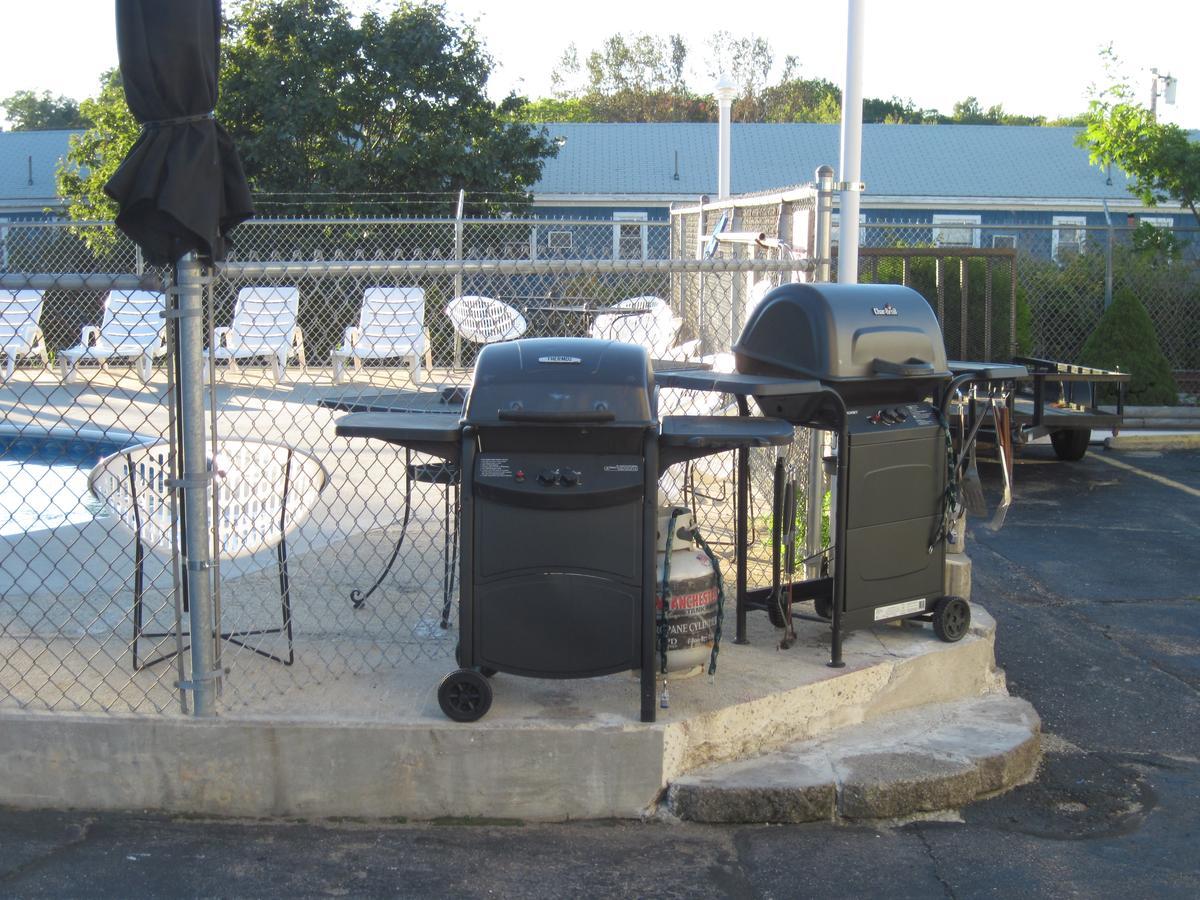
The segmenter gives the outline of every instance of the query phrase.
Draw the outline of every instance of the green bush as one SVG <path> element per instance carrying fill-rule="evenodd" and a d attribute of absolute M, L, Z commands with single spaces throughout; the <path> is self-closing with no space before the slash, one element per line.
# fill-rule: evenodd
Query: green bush
<path fill-rule="evenodd" d="M 1113 301 L 1082 348 L 1079 360 L 1085 365 L 1129 372 L 1133 376 L 1126 390 L 1126 401 L 1135 405 L 1175 405 L 1178 401 L 1177 389 L 1168 361 L 1160 349 L 1153 324 L 1144 306 L 1127 287 L 1114 292 Z M 1116 389 L 1109 389 L 1110 400 Z"/>

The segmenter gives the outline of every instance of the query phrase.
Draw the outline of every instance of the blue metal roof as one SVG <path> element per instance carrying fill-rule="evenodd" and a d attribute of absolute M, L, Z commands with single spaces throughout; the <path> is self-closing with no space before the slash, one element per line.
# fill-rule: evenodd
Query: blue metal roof
<path fill-rule="evenodd" d="M 960 198 L 1097 199 L 1129 200 L 1124 174 L 1114 168 L 1108 185 L 1105 173 L 1089 162 L 1087 152 L 1074 144 L 1079 128 L 951 125 L 864 125 L 861 169 L 867 186 L 867 196 Z M 716 194 L 717 125 L 700 123 L 622 124 L 559 124 L 547 125 L 551 134 L 565 139 L 556 159 L 547 160 L 534 195 L 651 196 Z M 738 194 L 766 191 L 813 180 L 815 170 L 823 163 L 838 167 L 840 126 L 819 124 L 733 124 L 731 136 L 731 193 Z"/>
<path fill-rule="evenodd" d="M 0 212 L 17 210 L 26 211 L 39 211 L 45 207 L 58 205 L 56 178 L 56 168 L 67 153 L 69 136 L 77 131 L 56 130 L 52 131 L 16 131 L 0 133 Z"/>

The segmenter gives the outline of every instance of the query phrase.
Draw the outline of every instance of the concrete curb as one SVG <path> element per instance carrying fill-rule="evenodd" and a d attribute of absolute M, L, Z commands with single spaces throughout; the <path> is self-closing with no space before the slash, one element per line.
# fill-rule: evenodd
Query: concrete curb
<path fill-rule="evenodd" d="M 845 670 L 825 667 L 828 637 L 818 627 L 801 631 L 801 640 L 787 655 L 773 649 L 765 616 L 753 623 L 751 645 L 725 650 L 725 674 L 719 682 L 686 678 L 672 684 L 672 706 L 654 725 L 629 720 L 639 683 L 626 675 L 549 684 L 535 679 L 505 679 L 503 694 L 487 719 L 464 726 L 442 718 L 425 690 L 407 697 L 407 714 L 391 719 L 358 720 L 345 716 L 221 716 L 213 719 L 0 710 L 0 803 L 23 808 L 144 809 L 217 816 L 350 816 L 428 820 L 447 816 L 554 821 L 570 819 L 637 818 L 655 810 L 667 786 L 701 767 L 729 763 L 800 741 L 829 740 L 910 709 L 930 709 L 1004 691 L 1004 674 L 994 667 L 995 621 L 976 604 L 970 633 L 956 644 L 942 644 L 924 627 L 881 627 L 849 635 Z M 866 795 L 871 793 L 866 769 L 858 778 Z M 595 713 L 572 713 L 586 702 Z"/>
<path fill-rule="evenodd" d="M 1040 720 L 1028 702 L 999 693 L 901 712 L 818 739 L 798 742 L 775 753 L 718 766 L 678 778 L 668 788 L 664 811 L 683 820 L 710 823 L 798 823 L 831 820 L 892 819 L 956 808 L 1027 781 L 1034 775 L 1040 758 Z"/>
<path fill-rule="evenodd" d="M 1105 448 L 1111 450 L 1159 450 L 1200 448 L 1200 433 L 1189 433 L 1169 434 L 1165 433 L 1147 434 L 1126 433 L 1113 437 L 1107 437 L 1104 441 Z"/>

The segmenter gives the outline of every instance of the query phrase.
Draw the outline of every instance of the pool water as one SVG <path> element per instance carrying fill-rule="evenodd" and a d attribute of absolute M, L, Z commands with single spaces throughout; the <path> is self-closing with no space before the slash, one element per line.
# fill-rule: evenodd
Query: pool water
<path fill-rule="evenodd" d="M 90 521 L 103 510 L 104 504 L 91 496 L 88 490 L 88 475 L 100 459 L 127 446 L 131 443 L 74 436 L 57 437 L 48 435 L 26 436 L 0 434 L 0 537 L 24 534 Z"/>

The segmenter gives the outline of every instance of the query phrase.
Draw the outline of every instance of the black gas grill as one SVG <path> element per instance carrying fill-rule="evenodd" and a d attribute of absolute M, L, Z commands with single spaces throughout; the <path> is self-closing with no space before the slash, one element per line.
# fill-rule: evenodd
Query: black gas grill
<path fill-rule="evenodd" d="M 964 599 L 943 596 L 945 540 L 953 499 L 953 466 L 949 464 L 945 406 L 954 389 L 974 380 L 1006 380 L 1024 375 L 1023 367 L 948 363 L 936 318 L 925 299 L 911 289 L 896 285 L 785 284 L 769 293 L 748 320 L 733 349 L 738 373 L 722 376 L 709 373 L 670 373 L 660 376 L 660 384 L 752 395 L 762 413 L 804 426 L 838 432 L 837 487 L 833 509 L 833 575 L 760 591 L 739 591 L 739 638 L 744 637 L 744 608 L 779 609 L 784 590 L 791 599 L 815 599 L 817 612 L 833 622 L 832 664 L 841 665 L 841 632 L 896 618 L 919 617 L 931 620 L 939 637 L 957 641 L 969 628 L 969 608 Z"/>
<path fill-rule="evenodd" d="M 444 416 L 367 413 L 348 416 L 337 424 L 338 435 L 381 439 L 454 462 L 461 470 L 461 562 L 458 664 L 439 687 L 439 702 L 448 716 L 466 722 L 483 716 L 491 702 L 491 688 L 485 676 L 499 672 L 547 678 L 574 678 L 641 670 L 641 719 L 652 722 L 655 714 L 655 542 L 658 478 L 668 465 L 712 453 L 754 445 L 784 445 L 792 440 L 792 426 L 778 419 L 680 416 L 658 419 L 653 371 L 644 347 L 590 339 L 531 339 L 487 346 L 480 352 L 462 420 L 447 423 Z"/>

